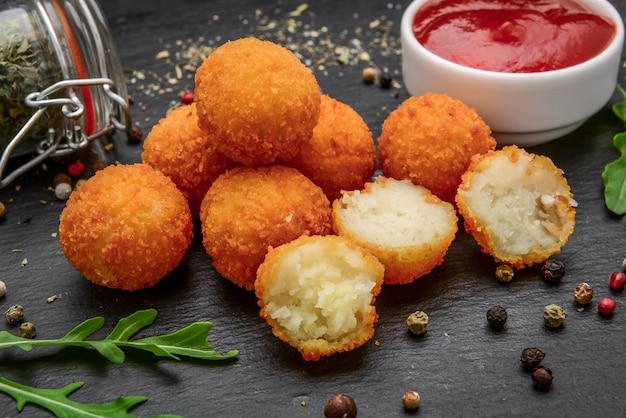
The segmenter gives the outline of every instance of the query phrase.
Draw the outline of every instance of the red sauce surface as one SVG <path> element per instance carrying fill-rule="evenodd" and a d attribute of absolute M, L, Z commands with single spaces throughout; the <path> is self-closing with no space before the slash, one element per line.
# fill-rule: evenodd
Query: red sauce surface
<path fill-rule="evenodd" d="M 614 23 L 605 18 L 597 16 L 574 0 L 442 0 L 430 2 L 418 10 L 413 20 L 413 31 L 418 41 L 426 48 L 437 55 L 450 61 L 466 66 L 490 71 L 527 73 L 554 70 L 579 64 L 599 54 L 610 43 L 616 32 Z"/>

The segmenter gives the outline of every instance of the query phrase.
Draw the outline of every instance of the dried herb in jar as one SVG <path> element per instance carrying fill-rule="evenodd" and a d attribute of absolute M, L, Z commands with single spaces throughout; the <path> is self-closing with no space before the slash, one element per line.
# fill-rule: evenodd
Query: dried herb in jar
<path fill-rule="evenodd" d="M 63 78 L 61 67 L 52 47 L 44 32 L 39 29 L 41 22 L 29 11 L 17 7 L 12 9 L 5 10 L 0 13 L 0 126 L 3 133 L 0 137 L 0 150 L 1 152 L 37 110 L 25 105 L 25 99 L 28 94 L 41 91 Z M 40 119 L 29 133 L 29 138 L 33 141 L 15 149 L 15 155 L 35 149 L 34 145 L 47 137 L 48 127 L 62 127 L 62 114 L 60 108 L 48 108 L 48 117 Z"/>

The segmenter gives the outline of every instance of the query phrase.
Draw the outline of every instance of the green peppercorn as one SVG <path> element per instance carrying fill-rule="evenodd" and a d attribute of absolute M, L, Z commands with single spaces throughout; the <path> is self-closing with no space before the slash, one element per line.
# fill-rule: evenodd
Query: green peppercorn
<path fill-rule="evenodd" d="M 523 350 L 520 359 L 524 368 L 531 370 L 536 368 L 542 362 L 545 357 L 545 352 L 541 348 L 535 347 L 528 347 Z"/>
<path fill-rule="evenodd" d="M 514 275 L 514 271 L 509 265 L 503 264 L 497 267 L 495 272 L 495 276 L 498 281 L 505 283 L 509 282 L 513 279 Z"/>
<path fill-rule="evenodd" d="M 504 327 L 508 317 L 506 309 L 501 306 L 497 305 L 492 307 L 488 310 L 486 315 L 489 326 L 493 328 L 498 329 Z"/>
<path fill-rule="evenodd" d="M 22 305 L 15 305 L 5 310 L 5 316 L 6 320 L 9 325 L 14 325 L 22 321 L 24 316 L 24 311 Z"/>
<path fill-rule="evenodd" d="M 406 320 L 406 323 L 411 333 L 418 335 L 425 333 L 427 331 L 429 318 L 425 312 L 421 311 L 416 311 L 409 315 Z"/>
<path fill-rule="evenodd" d="M 556 283 L 560 282 L 563 277 L 565 273 L 565 268 L 564 263 L 558 260 L 552 259 L 548 259 L 543 263 L 542 268 L 543 277 L 547 281 Z"/>
<path fill-rule="evenodd" d="M 19 336 L 23 338 L 31 339 L 35 337 L 36 333 L 35 325 L 33 323 L 29 322 L 25 322 L 23 323 L 22 323 L 19 329 Z"/>
<path fill-rule="evenodd" d="M 543 317 L 544 315 L 544 319 L 545 325 L 551 328 L 556 328 L 560 327 L 563 323 L 567 315 L 565 310 L 561 307 L 555 304 L 550 304 L 545 307 Z"/>
<path fill-rule="evenodd" d="M 543 390 L 547 390 L 551 388 L 553 380 L 553 375 L 550 369 L 543 367 L 539 367 L 533 371 L 532 375 L 532 379 L 535 384 L 539 389 Z"/>

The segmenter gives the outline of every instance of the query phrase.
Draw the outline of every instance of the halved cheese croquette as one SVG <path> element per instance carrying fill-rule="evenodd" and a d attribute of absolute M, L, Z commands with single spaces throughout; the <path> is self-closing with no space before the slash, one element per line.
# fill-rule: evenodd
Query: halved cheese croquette
<path fill-rule="evenodd" d="M 228 169 L 237 166 L 234 162 L 216 151 L 216 140 L 196 126 L 198 122 L 196 104 L 192 104 L 174 109 L 152 127 L 145 139 L 143 145 L 144 150 L 141 155 L 142 161 L 160 171 L 171 178 L 187 199 L 193 216 L 197 216 L 201 202 L 213 181 Z"/>
<path fill-rule="evenodd" d="M 428 273 L 442 262 L 458 230 L 456 212 L 451 204 L 440 199 L 424 187 L 415 185 L 407 180 L 397 180 L 380 176 L 373 182 L 367 183 L 364 190 L 343 192 L 343 197 L 333 202 L 333 228 L 336 234 L 349 238 L 361 246 L 370 250 L 385 266 L 385 284 L 407 284 Z"/>
<path fill-rule="evenodd" d="M 227 42 L 216 49 L 199 67 L 195 76 L 195 98 L 198 108 L 198 123 L 201 128 L 218 139 L 218 150 L 234 161 L 249 166 L 267 165 L 275 162 L 277 158 L 289 159 L 297 154 L 301 146 L 308 141 L 319 118 L 321 95 L 320 88 L 314 75 L 291 51 L 275 43 L 250 37 Z"/>
<path fill-rule="evenodd" d="M 552 255 L 559 252 L 567 242 L 575 227 L 575 201 L 562 171 L 547 157 L 530 153 L 515 146 L 509 146 L 474 158 L 468 170 L 464 175 L 456 199 L 458 209 L 465 222 L 465 228 L 476 240 L 484 252 L 493 256 L 495 260 L 519 268 L 546 260 Z"/>
<path fill-rule="evenodd" d="M 60 216 L 59 235 L 60 245 L 68 260 L 86 279 L 106 287 L 131 291 L 148 288 L 156 284 L 180 263 L 191 242 L 193 225 L 189 206 L 184 196 L 167 176 L 145 164 L 109 166 L 99 171 L 71 194 Z"/>
<path fill-rule="evenodd" d="M 376 150 L 371 131 L 360 115 L 353 108 L 326 95 L 322 95 L 320 117 L 309 142 L 303 145 L 298 155 L 285 164 L 296 168 L 320 187 L 331 201 L 341 196 L 341 190 L 359 190 L 363 188 L 365 183 L 371 180 L 375 170 Z"/>
<path fill-rule="evenodd" d="M 325 235 L 331 232 L 331 210 L 330 203 L 321 189 L 295 169 L 282 166 L 275 165 L 256 168 L 248 167 L 239 167 L 226 172 L 213 183 L 203 200 L 200 211 L 204 247 L 212 259 L 213 265 L 218 273 L 245 289 L 253 290 L 258 266 L 262 263 L 269 247 L 284 244 L 302 235 Z"/>
<path fill-rule="evenodd" d="M 321 357 L 352 350 L 365 344 L 374 335 L 374 324 L 378 318 L 374 304 L 383 282 L 384 267 L 370 252 L 342 237 L 329 235 L 325 236 L 303 236 L 293 241 L 270 250 L 257 272 L 256 293 L 261 310 L 260 315 L 267 321 L 278 338 L 298 349 L 304 359 L 314 361 Z"/>
<path fill-rule="evenodd" d="M 491 129 L 474 110 L 462 102 L 443 94 L 427 93 L 422 96 L 408 98 L 385 119 L 378 142 L 380 163 L 383 174 L 388 177 L 411 180 L 415 184 L 423 186 L 442 199 L 453 203 L 461 177 L 469 165 L 473 155 L 485 153 L 496 148 L 496 141 L 491 135 Z"/>

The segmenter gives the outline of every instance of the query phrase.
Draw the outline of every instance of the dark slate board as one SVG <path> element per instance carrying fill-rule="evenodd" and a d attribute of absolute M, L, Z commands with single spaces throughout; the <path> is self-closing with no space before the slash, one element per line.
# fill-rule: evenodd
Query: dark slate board
<path fill-rule="evenodd" d="M 80 380 L 86 384 L 70 398 L 83 402 L 109 403 L 119 396 L 144 395 L 150 400 L 131 412 L 143 416 L 169 413 L 197 417 L 319 417 L 328 398 L 337 393 L 347 393 L 357 401 L 360 417 L 439 416 L 621 416 L 626 408 L 626 357 L 626 294 L 609 292 L 608 275 L 619 269 L 626 254 L 624 221 L 605 210 L 601 173 L 605 164 L 619 156 L 611 143 L 612 136 L 625 127 L 611 113 L 610 104 L 572 134 L 529 151 L 547 155 L 564 170 L 579 205 L 576 230 L 558 258 L 568 266 L 565 279 L 556 285 L 542 281 L 538 267 L 521 270 L 509 285 L 494 280 L 495 263 L 480 251 L 473 239 L 461 231 L 442 264 L 429 275 L 408 286 L 385 286 L 377 302 L 380 317 L 374 338 L 359 350 L 305 363 L 296 350 L 279 341 L 259 316 L 254 295 L 236 287 L 216 274 L 202 246 L 199 228 L 182 265 L 153 289 L 130 294 L 93 286 L 68 264 L 54 236 L 63 206 L 48 189 L 53 174 L 65 168 L 64 162 L 49 162 L 47 172 L 37 168 L 0 193 L 9 210 L 0 225 L 0 278 L 7 283 L 8 293 L 0 302 L 1 311 L 18 302 L 25 307 L 27 320 L 37 324 L 37 338 L 58 338 L 81 321 L 101 314 L 107 321 L 98 336 L 106 336 L 118 319 L 139 309 L 156 308 L 159 313 L 154 325 L 139 334 L 146 336 L 167 333 L 199 320 L 215 323 L 208 339 L 218 351 L 241 350 L 236 360 L 222 363 L 165 360 L 127 350 L 127 363 L 118 366 L 85 349 L 40 348 L 28 353 L 15 349 L 0 352 L 0 375 L 34 387 L 55 388 Z M 176 40 L 199 39 L 216 44 L 251 34 L 268 36 L 274 33 L 258 15 L 284 22 L 286 13 L 296 9 L 299 2 L 227 1 L 133 1 L 108 0 L 102 2 L 124 67 L 162 75 L 173 66 L 155 58 L 160 50 L 176 51 Z M 373 2 L 317 1 L 297 20 L 306 23 L 290 35 L 299 38 L 306 29 L 320 30 L 339 45 L 348 45 L 357 35 L 376 64 L 387 69 L 401 83 L 401 58 L 398 54 L 380 55 L 381 26 L 389 26 L 388 42 L 398 42 L 400 17 L 408 2 Z M 365 63 L 326 67 L 326 72 L 315 69 L 323 91 L 357 109 L 377 138 L 385 116 L 408 96 L 402 86 L 386 90 L 360 82 Z M 166 112 L 181 90 L 194 87 L 188 79 L 172 87 L 171 93 L 146 95 L 140 89 L 149 79 L 130 84 L 133 117 L 145 132 Z M 554 386 L 548 393 L 536 390 L 518 358 L 527 346 L 540 346 L 548 353 L 544 362 L 554 372 Z M 430 331 L 420 338 L 409 334 L 404 322 L 407 315 L 418 308 L 430 315 Z M 556 331 L 543 326 L 542 309 L 549 303 L 561 304 L 569 314 L 564 326 Z M 597 297 L 590 307 L 579 313 L 571 292 L 583 280 L 595 287 Z M 507 308 L 510 317 L 504 330 L 495 333 L 486 325 L 486 310 L 497 303 Z M 420 391 L 423 403 L 416 415 L 403 410 L 401 396 L 409 389 Z M 126 146 L 120 139 L 114 158 L 122 162 L 139 162 L 141 146 Z M 604 296 L 615 297 L 618 307 L 612 318 L 597 315 L 597 301 Z M 18 416 L 14 400 L 4 395 L 0 397 L 0 415 Z M 39 418 L 50 414 L 28 405 L 22 415 Z M 59 295 L 54 303 L 45 302 L 51 295 Z M 18 330 L 2 322 L 0 329 Z M 616 2 L 626 12 L 626 1 Z"/>

